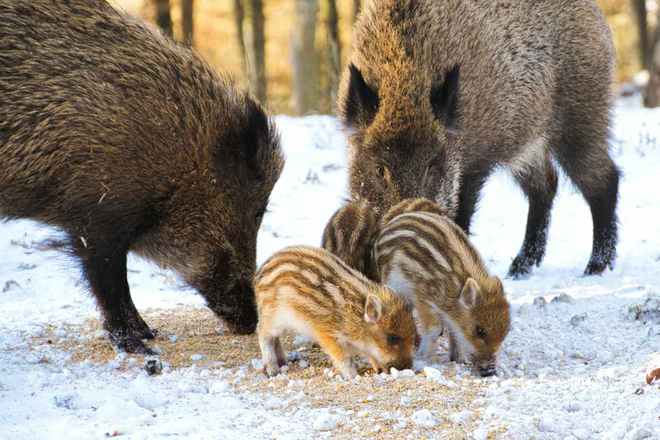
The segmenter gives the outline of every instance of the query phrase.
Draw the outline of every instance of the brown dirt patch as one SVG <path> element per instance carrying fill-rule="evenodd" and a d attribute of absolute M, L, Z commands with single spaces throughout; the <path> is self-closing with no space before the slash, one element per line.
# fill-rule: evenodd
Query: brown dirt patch
<path fill-rule="evenodd" d="M 457 373 L 456 368 L 449 366 L 443 371 L 445 378 L 457 385 L 452 388 L 430 380 L 422 374 L 394 379 L 388 375 L 376 375 L 365 364 L 358 379 L 349 383 L 337 377 L 327 357 L 314 345 L 310 343 L 294 346 L 294 339 L 291 335 L 283 339 L 285 350 L 294 353 L 297 360 L 289 363 L 287 373 L 269 380 L 251 365 L 252 359 L 261 358 L 256 336 L 240 336 L 223 334 L 224 328 L 207 308 L 182 307 L 174 310 L 150 310 L 143 313 L 145 320 L 158 331 L 157 338 L 147 344 L 159 348 L 161 361 L 172 369 L 186 368 L 195 364 L 198 368 L 230 370 L 225 376 L 237 392 L 246 392 L 262 396 L 266 399 L 275 397 L 286 404 L 281 410 L 293 410 L 300 405 L 312 408 L 335 408 L 344 416 L 341 423 L 332 432 L 332 438 L 428 438 L 463 439 L 468 437 L 480 419 L 480 397 L 483 393 L 487 382 L 467 374 Z M 39 337 L 32 337 L 31 345 L 36 347 L 46 345 L 71 353 L 70 363 L 89 362 L 99 364 L 120 361 L 120 370 L 140 367 L 144 362 L 144 357 L 136 355 L 120 359 L 103 333 L 98 320 L 92 319 L 79 326 L 47 327 Z M 417 410 L 430 410 L 438 424 L 432 427 L 424 427 L 413 423 L 411 417 Z M 459 422 L 449 417 L 462 411 L 469 411 L 469 416 Z M 489 433 L 489 438 L 498 438 L 505 430 Z M 201 360 L 191 360 L 196 353 L 203 356 Z"/>

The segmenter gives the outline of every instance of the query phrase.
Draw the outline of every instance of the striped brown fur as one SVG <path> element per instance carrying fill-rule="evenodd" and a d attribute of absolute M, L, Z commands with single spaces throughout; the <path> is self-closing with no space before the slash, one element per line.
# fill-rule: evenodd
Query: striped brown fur
<path fill-rule="evenodd" d="M 323 232 L 322 247 L 342 259 L 346 264 L 362 273 L 373 280 L 377 280 L 371 257 L 373 242 L 378 230 L 378 221 L 375 211 L 366 203 L 357 201 L 348 203 L 336 211 L 328 222 Z"/>
<path fill-rule="evenodd" d="M 345 378 L 352 378 L 358 373 L 352 358 L 356 355 L 368 358 L 376 371 L 387 370 L 391 367 L 402 369 L 411 368 L 416 336 L 416 329 L 412 314 L 412 304 L 385 287 L 371 281 L 329 252 L 319 248 L 300 246 L 286 248 L 278 252 L 265 262 L 256 275 L 254 285 L 259 318 L 258 333 L 266 375 L 276 375 L 287 360 L 278 337 L 285 331 L 291 330 L 314 339 L 330 357 L 335 366 Z"/>
<path fill-rule="evenodd" d="M 510 321 L 509 308 L 500 278 L 490 276 L 481 258 L 462 230 L 448 218 L 431 212 L 405 212 L 396 216 L 387 216 L 392 219 L 382 226 L 374 244 L 374 257 L 379 276 L 383 283 L 401 295 L 414 302 L 419 321 L 422 341 L 419 353 L 426 355 L 444 325 L 449 331 L 451 360 L 472 362 L 482 375 L 493 375 L 496 354 L 509 329 Z"/>
<path fill-rule="evenodd" d="M 381 220 L 381 224 L 386 224 L 395 217 L 406 212 L 428 212 L 440 215 L 447 215 L 447 211 L 438 204 L 431 201 L 425 198 L 410 198 L 402 201 L 395 205 L 384 214 Z"/>

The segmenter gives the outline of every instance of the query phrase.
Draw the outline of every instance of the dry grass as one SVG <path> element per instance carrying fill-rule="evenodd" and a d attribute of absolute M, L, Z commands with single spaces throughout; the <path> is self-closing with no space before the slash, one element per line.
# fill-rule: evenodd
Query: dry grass
<path fill-rule="evenodd" d="M 484 380 L 458 374 L 452 367 L 445 370 L 446 377 L 458 385 L 451 388 L 429 380 L 424 375 L 394 379 L 390 376 L 373 374 L 365 365 L 361 370 L 363 375 L 354 382 L 343 381 L 335 376 L 328 358 L 312 343 L 295 346 L 298 360 L 289 363 L 287 374 L 270 379 L 250 366 L 251 360 L 260 357 L 256 336 L 222 335 L 222 326 L 208 309 L 186 307 L 173 310 L 149 310 L 143 314 L 148 323 L 159 331 L 157 338 L 148 345 L 161 349 L 160 359 L 172 369 L 186 368 L 194 364 L 199 368 L 230 371 L 227 375 L 236 391 L 259 395 L 266 399 L 275 396 L 285 403 L 281 410 L 295 409 L 299 405 L 314 408 L 338 408 L 349 416 L 333 433 L 333 438 L 412 438 L 439 437 L 449 439 L 464 439 L 473 430 L 480 416 L 479 396 L 484 392 Z M 78 327 L 48 328 L 39 336 L 32 338 L 30 345 L 37 350 L 45 345 L 70 353 L 69 362 L 103 364 L 117 361 L 116 353 L 100 330 L 100 323 L 95 318 Z M 434 428 L 424 428 L 409 422 L 404 426 L 396 425 L 401 417 L 407 418 L 420 409 L 429 409 L 439 423 Z M 139 368 L 144 362 L 143 356 L 130 356 L 121 361 L 120 370 Z M 454 423 L 447 416 L 464 410 L 472 412 L 470 418 L 464 423 Z M 293 338 L 287 337 L 283 342 L 286 350 L 293 350 Z M 190 357 L 195 354 L 202 354 L 204 359 L 193 362 Z M 506 431 L 491 434 L 492 439 Z M 300 359 L 309 365 L 303 368 Z M 172 335 L 177 337 L 173 343 Z"/>
<path fill-rule="evenodd" d="M 241 85 L 245 86 L 245 77 L 241 70 L 241 58 L 237 43 L 235 23 L 233 17 L 232 2 L 228 0 L 195 0 L 195 46 L 202 56 L 218 69 L 232 74 Z M 291 113 L 291 67 L 289 54 L 290 32 L 293 20 L 293 0 L 264 0 L 266 27 L 266 69 L 268 88 L 268 106 L 274 113 Z M 618 57 L 618 81 L 628 81 L 639 69 L 635 25 L 628 0 L 597 0 L 606 13 L 614 34 Z M 338 0 L 340 35 L 342 46 L 342 60 L 346 61 L 350 52 L 351 29 L 351 0 Z M 112 3 L 149 20 L 153 20 L 153 11 L 148 0 L 111 0 Z M 179 1 L 172 0 L 175 32 L 180 32 L 180 16 Z M 325 31 L 322 21 L 317 29 L 317 46 L 323 51 Z M 326 102 L 324 107 L 329 108 Z"/>

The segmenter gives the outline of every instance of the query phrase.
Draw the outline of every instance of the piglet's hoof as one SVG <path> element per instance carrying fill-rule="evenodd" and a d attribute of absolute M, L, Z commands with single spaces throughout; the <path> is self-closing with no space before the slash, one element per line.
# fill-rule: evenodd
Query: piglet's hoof
<path fill-rule="evenodd" d="M 263 368 L 263 370 L 264 374 L 268 377 L 272 377 L 277 376 L 280 372 L 280 368 L 277 363 L 266 363 Z"/>

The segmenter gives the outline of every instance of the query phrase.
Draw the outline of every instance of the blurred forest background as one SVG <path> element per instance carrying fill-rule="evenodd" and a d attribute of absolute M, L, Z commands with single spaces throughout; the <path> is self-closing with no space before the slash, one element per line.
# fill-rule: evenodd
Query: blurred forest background
<path fill-rule="evenodd" d="M 177 40 L 193 46 L 217 70 L 230 73 L 240 85 L 247 88 L 273 112 L 298 115 L 314 113 L 331 113 L 342 68 L 349 56 L 353 23 L 363 0 L 109 0 L 116 6 L 157 25 Z M 596 0 L 604 10 L 613 31 L 617 53 L 617 78 L 619 90 L 629 94 L 641 88 L 646 106 L 660 106 L 660 25 L 660 0 Z"/>

